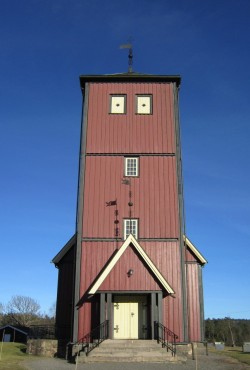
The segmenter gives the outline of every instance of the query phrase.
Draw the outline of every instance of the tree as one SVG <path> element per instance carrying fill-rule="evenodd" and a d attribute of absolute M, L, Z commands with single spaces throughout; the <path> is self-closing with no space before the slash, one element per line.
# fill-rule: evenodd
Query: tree
<path fill-rule="evenodd" d="M 205 321 L 206 325 L 205 331 L 206 339 L 213 342 L 216 341 L 223 341 L 228 346 L 235 346 L 233 345 L 241 346 L 245 342 L 250 341 L 250 320 L 244 319 L 233 319 L 229 317 L 226 317 L 222 319 L 208 319 Z"/>
<path fill-rule="evenodd" d="M 39 315 L 40 306 L 37 301 L 29 297 L 17 295 L 13 296 L 7 305 L 6 313 L 13 322 L 14 323 L 21 326 L 28 326 L 35 323 L 38 319 Z"/>
<path fill-rule="evenodd" d="M 56 320 L 55 319 L 56 315 L 56 302 L 54 302 L 51 306 L 49 310 L 49 315 L 51 318 L 52 319 Z"/>
<path fill-rule="evenodd" d="M 210 341 L 213 342 L 215 337 L 215 327 L 214 320 L 207 319 L 205 322 L 205 336 L 209 342 Z"/>
<path fill-rule="evenodd" d="M 233 322 L 231 318 L 229 317 L 227 318 L 226 316 L 225 320 L 228 320 L 228 325 L 229 329 L 232 342 L 232 347 L 235 347 L 235 341 L 233 332 L 231 322 Z"/>
<path fill-rule="evenodd" d="M 2 303 L 0 301 L 0 326 L 2 326 L 3 315 L 4 307 Z"/>

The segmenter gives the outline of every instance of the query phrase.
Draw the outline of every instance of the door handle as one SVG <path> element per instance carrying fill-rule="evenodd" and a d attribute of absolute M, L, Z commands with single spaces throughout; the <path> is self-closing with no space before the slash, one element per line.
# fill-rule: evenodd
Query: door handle
<path fill-rule="evenodd" d="M 117 324 L 116 327 L 114 329 L 116 332 L 117 334 L 119 330 L 119 326 Z"/>

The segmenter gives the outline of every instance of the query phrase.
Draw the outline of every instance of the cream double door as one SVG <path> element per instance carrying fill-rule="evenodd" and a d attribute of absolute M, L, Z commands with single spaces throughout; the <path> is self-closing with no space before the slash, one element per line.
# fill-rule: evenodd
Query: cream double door
<path fill-rule="evenodd" d="M 114 339 L 147 339 L 147 306 L 146 297 L 126 296 L 116 296 L 114 299 L 113 309 L 114 315 Z"/>

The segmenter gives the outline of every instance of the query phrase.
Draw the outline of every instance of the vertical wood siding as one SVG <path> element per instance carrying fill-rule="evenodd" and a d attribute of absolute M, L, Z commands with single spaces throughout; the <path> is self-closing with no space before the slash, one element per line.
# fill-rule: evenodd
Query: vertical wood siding
<path fill-rule="evenodd" d="M 183 321 L 182 312 L 181 280 L 179 259 L 180 259 L 178 242 L 141 242 L 140 244 L 155 265 L 161 272 L 175 292 L 174 297 L 166 296 L 163 301 L 163 324 L 178 335 L 181 341 L 183 340 L 182 333 L 182 325 Z M 162 288 L 152 275 L 151 271 L 148 269 L 132 247 L 128 247 L 124 254 L 101 285 L 98 291 L 141 291 L 162 290 Z M 86 296 L 89 289 L 95 280 L 97 275 L 102 271 L 107 262 L 112 256 L 116 249 L 120 247 L 121 243 L 111 242 L 83 242 L 82 249 L 82 267 L 80 293 L 81 297 Z M 85 303 L 79 312 L 80 318 L 79 325 L 84 325 L 85 333 L 89 327 L 88 320 L 89 313 L 88 308 L 84 309 Z M 134 274 L 130 278 L 126 275 L 129 269 L 134 269 Z"/>
<path fill-rule="evenodd" d="M 81 306 L 78 311 L 78 341 L 91 331 L 91 302 L 85 302 L 84 305 Z"/>
<path fill-rule="evenodd" d="M 176 179 L 176 161 L 175 157 L 154 156 L 150 157 L 139 157 L 139 178 L 131 178 L 132 202 L 133 202 L 132 213 L 132 218 L 139 218 L 139 238 L 179 238 L 179 222 Z M 83 237 L 94 238 L 110 238 L 114 237 L 115 218 L 114 214 L 115 206 L 106 207 L 106 202 L 117 199 L 117 204 L 120 236 L 123 237 L 123 219 L 129 217 L 129 185 L 122 185 L 122 179 L 124 172 L 124 156 L 92 156 L 86 158 L 85 186 L 84 199 L 83 230 Z"/>
<path fill-rule="evenodd" d="M 152 273 L 138 255 L 133 247 L 129 246 L 100 287 L 99 290 L 161 290 L 162 288 L 152 275 Z M 85 294 L 93 283 L 96 277 L 106 264 L 116 250 L 120 248 L 122 242 L 83 242 L 82 251 L 82 264 L 81 287 L 81 296 Z M 140 244 L 149 257 L 155 265 L 161 272 L 171 286 L 175 291 L 180 290 L 180 283 L 179 270 L 177 266 L 179 263 L 179 250 L 177 242 L 141 242 Z M 129 269 L 134 269 L 134 275 L 128 279 L 127 274 Z"/>
<path fill-rule="evenodd" d="M 198 260 L 196 256 L 194 254 L 190 249 L 186 247 L 185 256 L 185 260 L 188 262 L 198 262 Z"/>
<path fill-rule="evenodd" d="M 59 340 L 62 338 L 66 340 L 67 342 L 71 340 L 72 324 L 73 301 L 74 283 L 74 261 L 75 247 L 73 247 L 63 258 L 60 262 L 59 266 L 58 281 L 56 318 L 57 336 Z"/>
<path fill-rule="evenodd" d="M 174 132 L 173 101 L 172 84 L 150 83 L 90 83 L 88 117 L 88 122 L 92 122 L 88 127 L 87 147 L 86 148 L 87 153 L 175 153 L 175 147 Z M 153 115 L 144 115 L 136 114 L 136 94 L 152 94 L 153 98 Z M 127 107 L 126 114 L 110 114 L 110 94 L 127 94 Z"/>
<path fill-rule="evenodd" d="M 183 312 L 182 308 L 183 304 L 182 299 L 181 267 L 180 260 L 180 251 L 178 242 L 169 242 L 167 243 L 163 242 L 153 243 L 151 242 L 141 243 L 141 244 L 146 252 L 162 273 L 175 292 L 174 296 L 168 296 L 163 299 L 163 319 L 162 323 L 168 328 L 178 335 L 180 342 L 184 340 L 183 333 Z"/>
<path fill-rule="evenodd" d="M 199 288 L 198 290 L 199 284 L 199 272 L 198 274 L 199 265 L 195 263 L 189 263 L 186 265 L 187 283 L 187 289 L 188 309 L 189 331 L 189 341 L 201 341 L 201 334 L 200 329 L 201 325 L 200 320 L 200 305 Z"/>
<path fill-rule="evenodd" d="M 183 341 L 183 324 L 181 274 L 181 262 L 179 242 L 143 241 L 139 239 L 180 239 L 180 221 L 178 205 L 175 135 L 173 91 L 173 83 L 90 83 L 89 90 L 88 121 L 85 154 L 83 225 L 82 237 L 93 239 L 82 243 L 80 297 L 86 297 L 89 289 L 115 251 L 121 246 L 123 242 L 109 242 L 104 239 L 115 237 L 115 206 L 106 206 L 106 202 L 117 200 L 119 237 L 123 238 L 123 219 L 129 217 L 129 186 L 123 184 L 125 155 L 139 155 L 139 176 L 131 178 L 132 203 L 132 218 L 139 218 L 139 231 L 138 240 L 140 244 L 175 292 L 175 297 L 167 296 L 163 299 L 163 324 L 179 336 L 179 340 Z M 130 246 L 101 285 L 98 291 L 135 291 L 160 291 L 162 288 L 137 254 L 134 249 Z M 79 338 L 91 330 L 91 303 L 86 298 L 79 311 Z M 136 94 L 153 94 L 153 115 L 136 115 Z M 127 98 L 126 114 L 110 114 L 110 94 L 126 94 Z M 134 275 L 128 278 L 127 273 L 130 268 L 134 270 Z M 102 241 L 92 240 L 96 238 Z"/>

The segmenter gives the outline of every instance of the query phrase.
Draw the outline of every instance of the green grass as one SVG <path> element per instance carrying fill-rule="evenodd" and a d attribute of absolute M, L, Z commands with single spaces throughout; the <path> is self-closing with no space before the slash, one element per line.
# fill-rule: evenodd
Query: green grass
<path fill-rule="evenodd" d="M 3 370 L 21 370 L 25 369 L 19 364 L 25 359 L 29 357 L 25 352 L 26 348 L 27 347 L 23 344 L 17 343 L 3 343 L 3 347 L 1 342 L 0 344 L 0 352 L 2 347 L 2 351 L 0 363 L 0 369 Z"/>
<path fill-rule="evenodd" d="M 232 357 L 233 358 L 243 363 L 250 365 L 250 353 L 243 353 L 242 351 L 242 347 L 225 347 L 225 349 L 221 351 L 212 349 L 212 351 L 217 353 Z"/>

